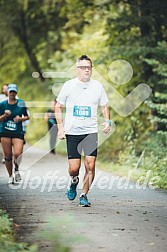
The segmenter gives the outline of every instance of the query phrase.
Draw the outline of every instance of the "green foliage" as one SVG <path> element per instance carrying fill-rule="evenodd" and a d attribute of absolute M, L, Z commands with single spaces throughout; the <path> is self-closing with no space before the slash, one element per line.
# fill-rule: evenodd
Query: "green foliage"
<path fill-rule="evenodd" d="M 22 0 L 0 0 L 0 27 L 1 65 L 0 81 L 3 83 L 16 82 L 19 86 L 19 97 L 27 101 L 50 101 L 59 91 L 64 81 L 75 76 L 75 70 L 71 68 L 75 63 L 76 58 L 82 54 L 88 54 L 93 60 L 94 69 L 116 89 L 120 93 L 125 97 L 140 83 L 147 83 L 152 89 L 153 93 L 149 100 L 137 109 L 129 116 L 125 118 L 119 115 L 111 109 L 111 118 L 116 124 L 116 132 L 99 147 L 99 155 L 102 159 L 121 163 L 124 158 L 131 163 L 135 162 L 144 150 L 139 147 L 146 143 L 148 148 L 147 154 L 151 161 L 154 157 L 151 153 L 151 143 L 148 136 L 149 134 L 158 132 L 157 137 L 161 139 L 159 134 L 165 133 L 167 128 L 166 113 L 167 70 L 166 59 L 167 55 L 166 30 L 167 15 L 166 0 L 162 0 L 160 4 L 157 0 L 142 1 L 135 0 L 131 1 L 116 0 L 110 1 L 49 0 Z M 108 75 L 108 67 L 114 59 L 125 59 L 132 65 L 134 73 L 132 79 L 125 85 L 117 85 L 111 81 Z M 27 129 L 27 141 L 34 143 L 40 140 L 47 133 L 47 126 L 44 122 L 42 116 L 47 109 L 46 107 L 30 108 L 31 118 L 31 122 Z M 42 74 L 43 71 L 62 72 L 67 72 L 63 78 L 44 78 Z M 111 92 L 105 87 L 110 100 L 118 102 Z M 39 72 L 40 76 L 36 79 L 31 76 L 34 71 Z M 34 113 L 40 113 L 40 119 L 34 117 Z M 54 95 L 51 89 L 54 87 Z"/>
<path fill-rule="evenodd" d="M 0 218 L 1 216 L 0 221 L 0 233 L 2 234 L 6 234 L 4 233 L 9 234 L 11 235 L 12 234 L 11 230 L 12 222 L 11 224 L 11 219 L 9 219 L 7 215 L 6 216 L 5 212 L 0 209 Z"/>
<path fill-rule="evenodd" d="M 77 221 L 76 216 L 73 216 L 68 214 L 68 215 L 61 217 L 63 216 L 56 216 L 48 218 L 47 223 L 48 223 L 47 230 L 48 231 L 44 231 L 40 232 L 39 236 L 43 238 L 52 242 L 53 248 L 51 251 L 60 252 L 68 252 L 72 251 L 70 247 L 70 245 L 80 242 L 81 244 L 88 241 L 89 240 L 85 236 L 80 234 L 80 226 L 81 224 Z M 68 233 L 72 228 L 73 232 Z"/>
<path fill-rule="evenodd" d="M 99 156 L 98 166 L 117 175 L 122 176 L 127 176 L 131 170 L 131 179 L 135 181 L 139 180 L 142 176 L 146 176 L 149 172 L 149 181 L 155 181 L 155 186 L 161 188 L 167 189 L 167 154 L 166 156 L 167 150 L 167 136 L 166 132 L 162 132 L 158 131 L 157 133 L 144 133 L 139 143 L 135 145 L 130 136 L 129 143 L 124 150 L 120 150 L 117 154 L 117 158 L 115 163 L 114 161 L 114 156 L 109 159 L 104 158 L 105 154 Z M 112 147 L 110 145 L 110 150 Z"/>
<path fill-rule="evenodd" d="M 64 227 L 66 227 L 67 231 L 73 224 L 75 227 L 77 231 L 79 227 L 79 223 L 76 223 L 76 219 L 74 217 L 70 216 L 64 216 L 63 221 L 60 217 L 58 218 L 53 217 L 48 220 L 47 232 L 46 230 L 45 230 L 40 233 L 36 234 L 42 239 L 51 241 L 52 245 L 52 247 L 51 251 L 62 252 L 70 252 L 71 248 L 67 245 L 65 244 L 72 244 L 79 241 L 84 242 L 86 238 L 83 236 L 72 233 L 70 237 L 67 237 L 64 233 Z M 39 248 L 35 244 L 30 246 L 26 243 L 19 243 L 15 241 L 14 232 L 12 228 L 13 228 L 13 220 L 9 218 L 8 214 L 4 211 L 0 209 L 0 251 L 3 252 L 37 252 Z"/>
<path fill-rule="evenodd" d="M 157 47 L 153 50 L 152 55 L 153 53 L 153 58 L 151 59 L 145 59 L 145 60 L 152 68 L 153 73 L 154 73 L 149 79 L 152 84 L 153 82 L 152 86 L 154 87 L 154 95 L 151 100 L 148 104 L 151 110 L 151 121 L 154 127 L 154 130 L 159 131 L 167 131 L 167 112 L 166 114 L 167 108 L 167 73 L 166 75 L 167 69 L 166 59 L 167 55 L 167 43 L 164 41 L 158 43 Z"/>
<path fill-rule="evenodd" d="M 42 71 L 49 66 L 48 61 L 48 55 L 52 55 L 55 50 L 61 50 L 61 30 L 65 23 L 65 19 L 61 17 L 60 13 L 62 8 L 64 4 L 64 1 L 57 0 L 47 1 L 41 0 L 43 1 L 25 0 L 22 1 L 18 0 L 13 1 L 11 0 L 5 1 L 1 0 L 0 3 L 1 9 L 0 13 L 1 19 L 0 26 L 3 30 L 3 31 L 0 35 L 2 39 L 1 47 L 4 51 L 5 46 L 9 48 L 9 42 L 11 46 L 10 51 L 11 57 L 15 58 L 16 55 L 18 59 L 17 51 L 19 51 L 19 48 L 23 48 L 24 54 L 28 57 L 21 63 L 27 67 L 40 73 L 40 80 L 45 81 L 42 75 Z M 16 41 L 17 40 L 20 46 L 16 46 L 10 42 Z M 4 55 L 3 62 L 7 64 L 9 63 Z M 4 30 L 9 31 L 5 35 Z"/>
<path fill-rule="evenodd" d="M 14 235 L 14 231 L 12 230 L 13 224 L 12 219 L 9 218 L 5 211 L 2 211 L 0 208 L 0 251 L 3 252 L 27 252 L 37 252 L 37 247 L 36 245 L 28 246 L 28 244 L 24 243 L 19 243 L 15 242 Z"/>
<path fill-rule="evenodd" d="M 143 141 L 141 148 L 145 149 L 146 152 L 145 155 L 144 163 L 142 169 L 148 170 L 152 170 L 154 176 L 160 176 L 160 180 L 158 184 L 160 188 L 166 188 L 167 190 L 167 154 L 166 156 L 167 150 L 167 132 L 162 132 L 158 131 L 157 133 L 153 133 L 149 135 L 145 143 Z"/>

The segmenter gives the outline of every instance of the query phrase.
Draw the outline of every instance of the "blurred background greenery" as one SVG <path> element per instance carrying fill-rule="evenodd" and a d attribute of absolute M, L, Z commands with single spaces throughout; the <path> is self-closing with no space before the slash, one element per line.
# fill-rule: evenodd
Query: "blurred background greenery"
<path fill-rule="evenodd" d="M 116 131 L 99 147 L 99 159 L 103 166 L 109 167 L 109 170 L 114 171 L 116 166 L 118 172 L 131 169 L 141 170 L 141 172 L 151 170 L 153 176 L 160 176 L 159 186 L 167 189 L 167 158 L 166 154 L 167 138 L 167 44 L 166 18 L 167 14 L 167 0 L 132 0 L 86 0 L 82 1 L 76 0 L 0 0 L 0 83 L 17 83 L 19 87 L 19 97 L 27 101 L 49 101 L 55 97 L 65 80 L 71 77 L 72 67 L 75 63 L 76 58 L 83 54 L 88 54 L 93 60 L 94 69 L 118 91 L 124 96 L 128 95 L 139 83 L 147 83 L 152 89 L 152 95 L 128 117 L 122 117 L 111 108 L 111 117 L 116 125 Z M 115 59 L 123 59 L 129 62 L 133 68 L 133 77 L 126 85 L 117 85 L 111 81 L 108 75 L 108 68 Z M 29 108 L 31 115 L 31 122 L 27 129 L 27 142 L 33 144 L 44 136 L 47 131 L 47 126 L 42 117 L 37 119 L 33 117 L 33 113 L 43 113 L 48 109 L 43 107 L 35 108 Z M 62 78 L 56 77 L 44 78 L 42 74 L 47 71 L 68 73 Z M 65 153 L 64 144 L 57 147 L 57 151 Z M 40 73 L 37 79 L 31 75 L 35 72 Z M 112 94 L 108 93 L 109 99 Z"/>

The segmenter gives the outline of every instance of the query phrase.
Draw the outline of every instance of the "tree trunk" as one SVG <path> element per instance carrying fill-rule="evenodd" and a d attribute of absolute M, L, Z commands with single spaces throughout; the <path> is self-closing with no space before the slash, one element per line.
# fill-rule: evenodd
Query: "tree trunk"
<path fill-rule="evenodd" d="M 40 68 L 39 64 L 35 55 L 32 51 L 32 49 L 28 41 L 27 31 L 27 27 L 26 25 L 24 12 L 23 11 L 20 13 L 21 17 L 21 27 L 20 25 L 19 29 L 14 28 L 14 31 L 18 34 L 16 35 L 20 38 L 19 39 L 23 45 L 30 61 L 32 66 L 33 67 L 35 71 L 39 73 L 39 77 L 41 81 L 43 81 L 46 79 L 42 76 L 42 72 Z"/>
<path fill-rule="evenodd" d="M 141 37 L 144 37 L 149 36 L 150 32 L 151 34 L 151 29 L 149 28 L 151 28 L 148 23 L 149 11 L 149 0 L 147 1 L 142 0 L 138 0 L 138 6 L 140 21 L 140 25 L 139 23 L 140 27 Z"/>

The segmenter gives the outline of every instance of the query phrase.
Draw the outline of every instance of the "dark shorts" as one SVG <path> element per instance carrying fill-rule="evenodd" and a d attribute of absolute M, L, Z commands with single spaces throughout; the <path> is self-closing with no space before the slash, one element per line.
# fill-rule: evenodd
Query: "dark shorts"
<path fill-rule="evenodd" d="M 7 138 L 18 138 L 24 140 L 24 135 L 22 134 L 17 134 L 13 133 L 3 132 L 4 133 L 0 133 L 0 138 L 4 137 Z"/>
<path fill-rule="evenodd" d="M 75 135 L 68 135 L 67 133 L 66 137 L 67 147 L 68 159 L 81 159 L 82 152 L 83 150 L 84 156 L 97 156 L 98 137 L 98 134 L 96 133 L 91 133 L 93 134 Z"/>

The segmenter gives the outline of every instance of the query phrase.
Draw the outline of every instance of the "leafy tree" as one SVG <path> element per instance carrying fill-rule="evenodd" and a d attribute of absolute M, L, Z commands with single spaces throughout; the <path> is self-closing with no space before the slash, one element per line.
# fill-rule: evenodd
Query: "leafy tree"
<path fill-rule="evenodd" d="M 160 3 L 156 0 L 152 1 L 134 0 L 135 1 L 127 0 L 115 0 L 114 2 L 106 1 L 103 6 L 108 12 L 106 31 L 109 36 L 108 42 L 111 52 L 111 57 L 121 57 L 130 61 L 135 69 L 135 79 L 148 83 L 152 87 L 153 93 L 152 100 L 154 101 L 158 99 L 155 95 L 158 91 L 164 97 L 166 90 L 166 75 L 165 71 L 166 67 L 165 63 L 166 51 L 166 44 L 165 42 L 167 35 L 165 28 L 167 23 L 166 16 L 167 14 L 166 1 L 162 0 Z M 163 113 L 161 108 L 161 122 L 163 119 L 165 124 L 165 113 Z M 161 102 L 164 108 L 166 100 L 161 98 Z M 132 87 L 136 84 L 132 81 Z M 130 91 L 122 88 L 125 92 Z"/>
<path fill-rule="evenodd" d="M 152 53 L 153 54 L 153 58 L 152 59 L 148 59 L 144 60 L 152 67 L 153 74 L 150 78 L 150 82 L 152 83 L 156 83 L 156 89 L 153 97 L 151 101 L 147 102 L 151 110 L 151 121 L 153 125 L 153 129 L 158 132 L 164 134 L 166 131 L 166 138 L 167 136 L 167 85 L 167 66 L 166 62 L 167 54 L 167 43 L 164 41 L 161 42 L 159 42 L 157 46 Z"/>
<path fill-rule="evenodd" d="M 61 30 L 65 23 L 65 18 L 61 18 L 61 9 L 64 5 L 64 1 L 56 0 L 16 0 L 11 0 L 3 1 L 5 0 L 0 0 L 1 12 L 0 10 L 1 20 L 1 27 L 7 32 L 7 36 L 5 34 L 6 42 L 10 32 L 10 39 L 18 40 L 18 46 L 24 49 L 26 53 L 29 60 L 31 66 L 33 70 L 40 73 L 40 79 L 43 81 L 42 71 L 49 66 L 48 61 L 48 55 L 52 54 L 56 50 L 61 49 Z M 3 51 L 4 47 L 3 42 L 1 44 L 1 50 Z M 13 53 L 13 50 L 10 51 Z"/>

